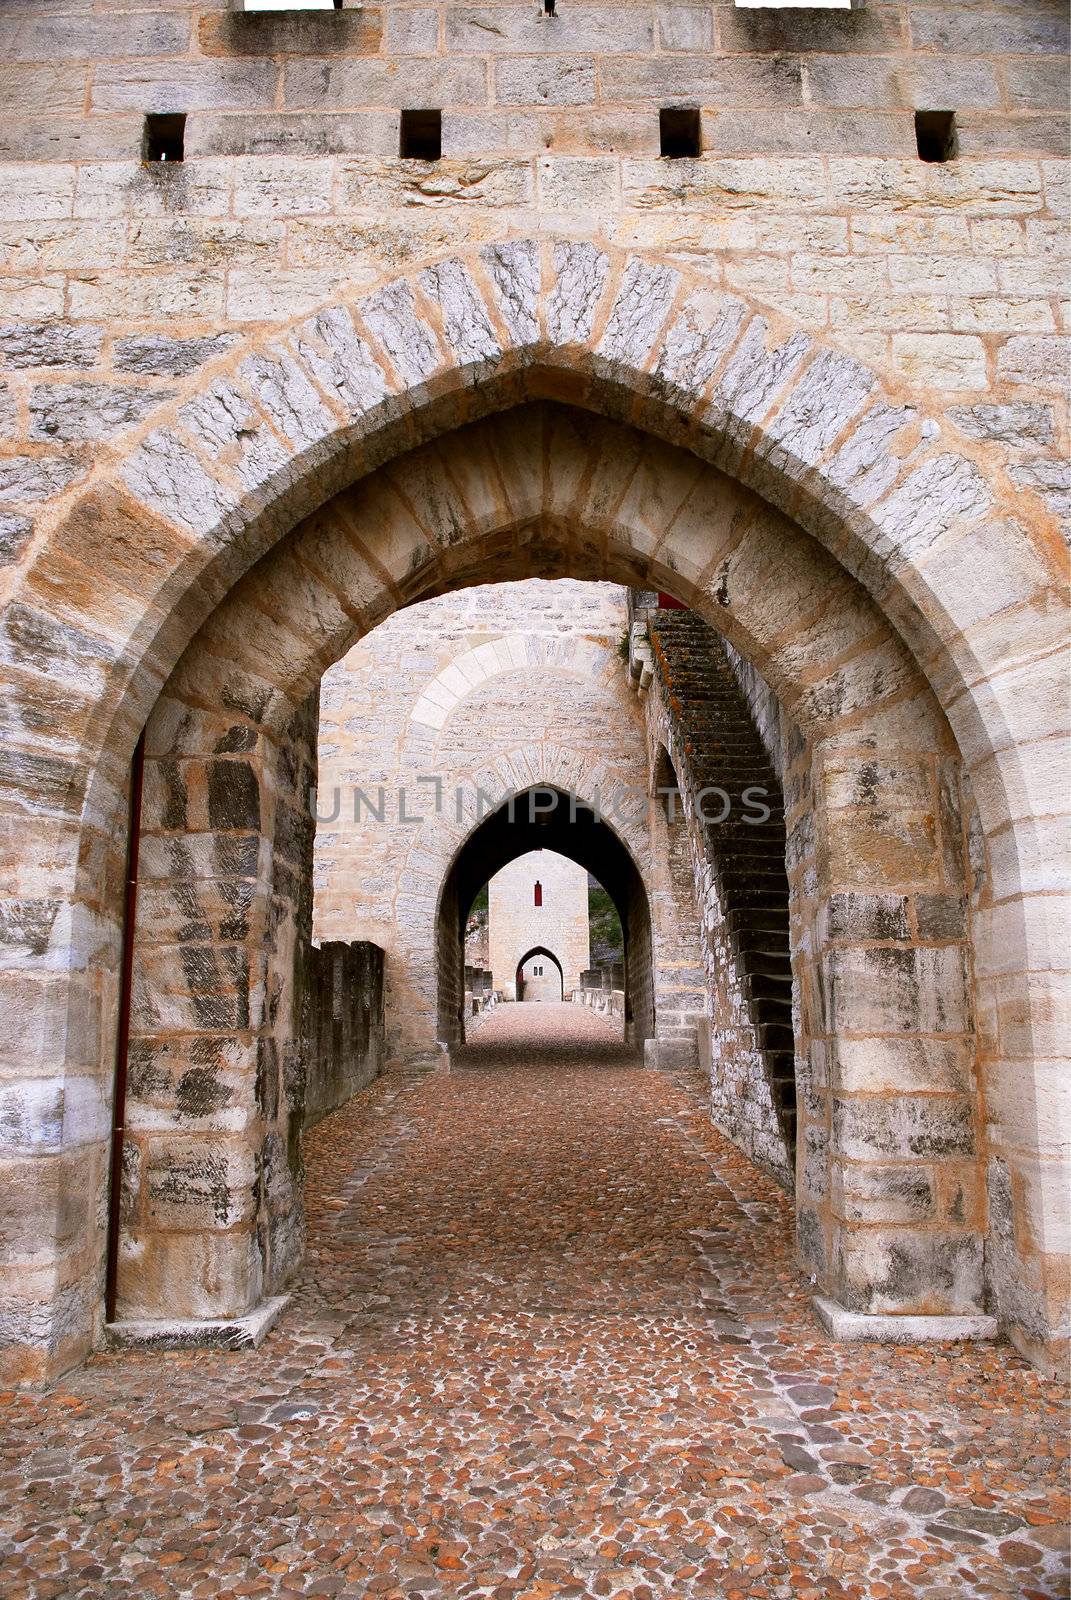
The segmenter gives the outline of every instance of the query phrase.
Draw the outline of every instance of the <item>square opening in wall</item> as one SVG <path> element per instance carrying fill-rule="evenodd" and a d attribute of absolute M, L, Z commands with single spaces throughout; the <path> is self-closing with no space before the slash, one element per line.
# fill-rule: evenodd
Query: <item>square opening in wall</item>
<path fill-rule="evenodd" d="M 663 157 L 676 158 L 698 157 L 702 150 L 700 111 L 696 108 L 662 108 L 659 113 L 660 139 L 660 153 Z"/>
<path fill-rule="evenodd" d="M 436 109 L 402 110 L 400 122 L 400 155 L 404 158 L 432 161 L 440 159 L 442 151 L 441 111 Z"/>
<path fill-rule="evenodd" d="M 923 161 L 938 163 L 950 161 L 958 155 L 958 141 L 954 111 L 915 111 L 915 129 L 918 154 Z"/>
<path fill-rule="evenodd" d="M 142 160 L 148 163 L 168 163 L 181 162 L 184 157 L 184 137 L 186 118 L 184 113 L 153 113 L 146 115 L 143 129 Z"/>

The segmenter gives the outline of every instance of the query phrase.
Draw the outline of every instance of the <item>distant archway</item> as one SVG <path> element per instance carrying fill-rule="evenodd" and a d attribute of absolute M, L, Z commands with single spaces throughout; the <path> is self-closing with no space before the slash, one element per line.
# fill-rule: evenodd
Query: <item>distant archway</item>
<path fill-rule="evenodd" d="M 639 1051 L 654 1032 L 656 998 L 652 954 L 651 912 L 647 890 L 632 853 L 616 830 L 579 797 L 551 784 L 529 786 L 499 806 L 472 829 L 458 850 L 443 881 L 437 916 L 438 994 L 439 1038 L 449 1048 L 464 1041 L 464 930 L 472 903 L 480 888 L 509 862 L 536 849 L 551 850 L 576 862 L 595 877 L 611 897 L 618 912 L 624 936 L 626 1039 Z"/>
<path fill-rule="evenodd" d="M 559 983 L 559 999 L 564 999 L 565 993 L 565 982 L 563 969 L 557 957 L 547 947 L 539 945 L 531 948 L 521 957 L 517 964 L 516 983 L 516 995 L 518 1001 L 523 1001 L 526 997 L 523 991 L 526 981 L 523 977 L 523 970 L 527 963 L 538 956 L 546 957 L 553 965 L 557 971 Z"/>

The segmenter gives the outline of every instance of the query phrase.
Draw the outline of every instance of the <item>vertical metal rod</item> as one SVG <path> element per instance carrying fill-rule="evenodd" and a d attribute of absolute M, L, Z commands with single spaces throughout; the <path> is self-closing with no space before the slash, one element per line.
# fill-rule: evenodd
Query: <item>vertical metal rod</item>
<path fill-rule="evenodd" d="M 117 1293 L 123 1150 L 125 1124 L 136 913 L 145 747 L 144 729 L 139 737 L 132 756 L 118 1018 L 112 1112 L 109 1197 L 105 1286 L 105 1321 L 114 1321 Z"/>

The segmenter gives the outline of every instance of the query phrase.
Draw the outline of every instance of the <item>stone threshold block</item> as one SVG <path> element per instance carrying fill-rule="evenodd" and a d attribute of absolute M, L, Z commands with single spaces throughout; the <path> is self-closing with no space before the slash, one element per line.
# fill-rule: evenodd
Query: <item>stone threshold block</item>
<path fill-rule="evenodd" d="M 195 1348 L 236 1350 L 258 1348 L 279 1317 L 291 1296 L 284 1295 L 269 1299 L 241 1317 L 215 1320 L 175 1319 L 117 1321 L 106 1326 L 106 1336 L 110 1347 L 123 1349 L 164 1350 Z"/>
<path fill-rule="evenodd" d="M 997 1339 L 997 1318 L 986 1315 L 893 1315 L 865 1314 L 849 1311 L 830 1299 L 812 1295 L 812 1306 L 821 1325 L 834 1339 L 842 1341 L 865 1340 L 879 1342 L 911 1344 L 925 1342 L 984 1341 Z"/>

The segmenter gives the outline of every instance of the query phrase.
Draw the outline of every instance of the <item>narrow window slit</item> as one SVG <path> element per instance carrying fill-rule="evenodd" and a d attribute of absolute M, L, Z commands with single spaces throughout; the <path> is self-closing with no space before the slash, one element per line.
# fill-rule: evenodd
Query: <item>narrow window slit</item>
<path fill-rule="evenodd" d="M 699 108 L 662 108 L 659 113 L 660 153 L 663 157 L 674 158 L 698 157 L 702 153 L 701 121 Z"/>
<path fill-rule="evenodd" d="M 399 151 L 402 158 L 432 161 L 440 159 L 442 151 L 441 110 L 436 109 L 402 110 L 400 121 L 400 140 Z"/>
<path fill-rule="evenodd" d="M 145 163 L 170 163 L 184 161 L 184 137 L 186 118 L 185 113 L 150 113 L 145 116 L 143 133 L 142 158 Z"/>
<path fill-rule="evenodd" d="M 921 160 L 932 163 L 943 163 L 954 159 L 958 153 L 958 139 L 954 111 L 916 111 L 914 119 L 917 149 Z"/>

